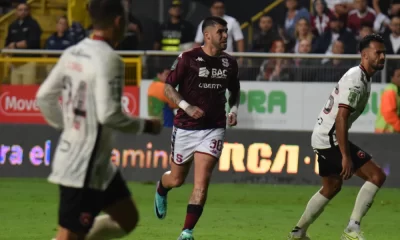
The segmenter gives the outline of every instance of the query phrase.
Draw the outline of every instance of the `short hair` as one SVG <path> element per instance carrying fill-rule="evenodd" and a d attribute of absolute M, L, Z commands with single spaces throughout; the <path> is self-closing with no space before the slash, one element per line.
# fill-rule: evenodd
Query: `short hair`
<path fill-rule="evenodd" d="M 123 4 L 121 0 L 90 0 L 90 2 L 88 6 L 88 10 L 92 21 L 93 28 L 102 29 L 106 28 L 113 24 L 114 19 L 118 16 L 122 16 L 125 14 L 125 10 Z"/>
<path fill-rule="evenodd" d="M 211 4 L 211 6 L 212 6 L 217 3 L 220 3 L 225 4 L 225 1 L 223 0 L 213 0 Z"/>
<path fill-rule="evenodd" d="M 365 49 L 369 47 L 371 42 L 378 42 L 384 44 L 384 40 L 381 35 L 373 33 L 366 36 L 360 41 L 359 46 L 359 52 L 361 52 Z"/>
<path fill-rule="evenodd" d="M 202 26 L 202 31 L 204 32 L 205 29 L 210 26 L 214 26 L 218 24 L 223 26 L 225 27 L 227 26 L 227 22 L 222 18 L 215 16 L 211 16 L 213 17 L 208 17 L 205 19 L 204 20 Z"/>
<path fill-rule="evenodd" d="M 16 6 L 17 9 L 20 5 L 25 5 L 28 9 L 29 11 L 30 7 L 29 4 L 25 1 L 20 1 L 22 2 L 18 2 Z"/>

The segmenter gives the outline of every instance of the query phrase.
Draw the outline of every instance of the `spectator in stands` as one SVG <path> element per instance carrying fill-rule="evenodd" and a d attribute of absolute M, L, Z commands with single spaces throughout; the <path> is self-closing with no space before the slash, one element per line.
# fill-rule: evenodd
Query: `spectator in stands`
<path fill-rule="evenodd" d="M 339 58 L 331 58 L 323 64 L 323 68 L 322 69 L 318 69 L 318 75 L 321 77 L 318 77 L 318 81 L 331 82 L 337 82 L 352 65 L 353 60 L 346 60 Z M 344 53 L 344 49 L 345 43 L 342 42 L 338 40 L 333 43 L 332 52 L 333 55 L 339 54 L 343 54 Z"/>
<path fill-rule="evenodd" d="M 161 25 L 156 35 L 156 40 L 154 44 L 154 50 L 173 51 L 184 51 L 190 49 L 193 45 L 194 40 L 195 36 L 195 29 L 193 25 L 189 22 L 183 19 L 182 18 L 182 13 L 181 2 L 177 0 L 174 0 L 171 5 L 169 11 L 170 19 L 166 22 Z"/>
<path fill-rule="evenodd" d="M 271 81 L 293 81 L 293 76 L 290 70 L 292 63 L 290 59 L 286 58 L 270 58 L 263 62 L 260 68 L 260 72 L 257 78 L 258 81 L 262 80 Z M 271 53 L 285 53 L 285 43 L 281 40 L 274 41 L 270 50 Z"/>
<path fill-rule="evenodd" d="M 294 80 L 298 82 L 309 82 L 318 81 L 318 79 L 316 79 L 316 69 L 320 64 L 317 59 L 307 58 L 298 58 L 294 60 L 293 70 L 294 74 Z M 299 44 L 299 48 L 298 53 L 303 54 L 310 54 L 312 49 L 312 44 L 311 40 L 307 39 L 303 39 Z"/>
<path fill-rule="evenodd" d="M 358 34 L 357 40 L 359 41 L 364 38 L 364 37 L 373 33 L 374 33 L 373 26 L 371 24 L 367 23 L 362 23 L 359 31 L 359 36 Z"/>
<path fill-rule="evenodd" d="M 56 28 L 56 32 L 50 36 L 47 40 L 45 45 L 45 49 L 54 50 L 64 50 L 69 47 L 75 44 L 75 40 L 73 35 L 72 35 L 68 29 L 68 21 L 66 17 L 60 17 L 57 22 Z"/>
<path fill-rule="evenodd" d="M 40 39 L 42 31 L 37 21 L 30 16 L 30 11 L 29 6 L 25 3 L 18 3 L 16 10 L 17 19 L 12 23 L 10 25 L 8 29 L 8 35 L 7 35 L 5 47 L 11 49 L 40 49 Z"/>
<path fill-rule="evenodd" d="M 76 22 L 74 21 L 70 27 L 69 29 L 69 33 L 73 36 L 75 44 L 82 40 L 87 36 L 86 31 L 80 22 Z"/>
<path fill-rule="evenodd" d="M 272 46 L 273 42 L 280 39 L 279 35 L 274 26 L 274 23 L 272 17 L 267 15 L 265 15 L 260 18 L 259 23 L 259 30 L 254 34 L 252 47 L 250 51 L 259 52 L 269 52 Z"/>
<path fill-rule="evenodd" d="M 376 13 L 372 8 L 368 7 L 367 0 L 354 0 L 354 3 L 355 9 L 349 12 L 347 23 L 347 27 L 355 34 L 358 35 L 359 31 L 361 27 L 361 24 L 368 24 L 372 26 L 374 23 L 376 17 Z"/>
<path fill-rule="evenodd" d="M 306 18 L 302 18 L 297 21 L 296 25 L 295 34 L 295 39 L 289 42 L 288 47 L 287 45 L 288 52 L 297 53 L 299 53 L 299 46 L 301 41 L 303 40 L 307 40 L 311 42 L 313 44 L 315 43 L 315 39 L 313 33 L 312 35 L 311 27 L 308 20 Z"/>
<path fill-rule="evenodd" d="M 400 108 L 399 104 L 400 100 L 400 69 L 396 69 L 393 74 L 391 81 L 386 87 L 384 91 L 381 96 L 380 106 L 375 124 L 375 133 L 400 133 Z"/>
<path fill-rule="evenodd" d="M 155 117 L 163 119 L 164 127 L 173 127 L 173 120 L 175 115 L 173 110 L 179 108 L 174 102 L 168 99 L 165 95 L 164 90 L 165 86 L 165 82 L 170 72 L 170 68 L 165 68 L 160 70 L 155 79 L 150 85 L 148 89 L 148 115 L 151 117 Z"/>
<path fill-rule="evenodd" d="M 214 0 L 211 6 L 211 15 L 220 17 L 227 21 L 228 34 L 227 47 L 226 52 L 233 52 L 234 48 L 233 43 L 236 42 L 236 50 L 239 52 L 245 52 L 245 46 L 243 34 L 240 25 L 236 19 L 232 17 L 225 14 L 225 8 L 223 0 Z M 201 22 L 198 27 L 195 39 L 195 46 L 200 46 L 203 42 L 202 23 L 204 22 Z"/>
<path fill-rule="evenodd" d="M 380 13 L 384 14 L 388 16 L 391 16 L 399 14 L 400 8 L 400 0 L 372 0 L 373 4 L 373 7 L 377 14 L 381 14 Z"/>
<path fill-rule="evenodd" d="M 339 18 L 333 17 L 330 23 L 330 29 L 326 31 L 323 35 L 318 38 L 316 43 L 314 53 L 330 54 L 331 52 L 333 43 L 337 40 L 339 40 L 345 43 L 345 47 L 344 52 L 347 54 L 357 53 L 357 43 L 355 38 L 353 34 L 346 29 L 343 22 Z"/>
<path fill-rule="evenodd" d="M 117 50 L 137 50 L 139 46 L 140 41 L 142 38 L 143 30 L 142 25 L 139 19 L 136 18 L 131 12 L 131 1 L 133 0 L 123 0 L 125 7 L 129 10 L 128 15 L 128 24 L 127 26 L 128 30 L 123 41 L 118 45 Z"/>
<path fill-rule="evenodd" d="M 284 25 L 284 30 L 283 34 L 290 39 L 294 39 L 295 37 L 295 33 L 296 25 L 299 19 L 304 18 L 308 20 L 306 21 L 310 21 L 310 15 L 307 9 L 303 7 L 299 9 L 298 1 L 296 0 L 286 0 L 286 5 L 287 11 L 285 16 Z"/>
<path fill-rule="evenodd" d="M 392 17 L 390 25 L 390 33 L 384 36 L 386 49 L 387 50 L 387 54 L 400 54 L 400 16 L 398 15 Z"/>
<path fill-rule="evenodd" d="M 315 36 L 319 36 L 323 34 L 328 28 L 329 30 L 329 23 L 331 19 L 333 16 L 333 14 L 327 6 L 325 0 L 315 0 L 313 4 L 313 13 L 311 17 L 311 25 L 312 31 Z"/>
<path fill-rule="evenodd" d="M 327 0 L 328 7 L 335 15 L 338 18 L 346 25 L 348 14 L 354 7 L 354 0 L 329 0 L 328 2 Z"/>

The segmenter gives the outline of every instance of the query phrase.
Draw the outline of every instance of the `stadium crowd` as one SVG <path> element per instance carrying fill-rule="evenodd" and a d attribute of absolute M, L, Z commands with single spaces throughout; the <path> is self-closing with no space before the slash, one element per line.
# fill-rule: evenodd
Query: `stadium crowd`
<path fill-rule="evenodd" d="M 225 12 L 224 0 L 215 0 L 210 7 L 210 15 L 223 17 L 228 23 L 229 35 L 227 51 L 278 53 L 300 53 L 305 54 L 312 53 L 329 55 L 340 54 L 352 54 L 357 53 L 357 43 L 364 36 L 373 32 L 379 33 L 384 36 L 387 54 L 400 54 L 400 0 L 312 0 L 311 11 L 308 10 L 311 6 L 304 6 L 297 0 L 285 0 L 285 12 L 280 20 L 265 14 L 259 19 L 252 43 L 246 45 L 243 33 L 239 23 L 234 17 Z M 336 81 L 351 66 L 355 64 L 357 60 L 330 59 L 283 59 L 275 58 L 247 61 L 240 58 L 241 74 L 246 79 L 256 79 L 260 81 Z M 170 5 L 169 14 L 169 19 L 157 28 L 152 50 L 175 51 L 182 51 L 202 44 L 201 24 L 194 26 L 182 17 L 182 9 L 180 0 L 173 0 Z M 41 28 L 35 19 L 29 15 L 29 6 L 20 0 L 0 0 L 0 13 L 11 9 L 12 2 L 17 2 L 16 6 L 18 19 L 9 26 L 8 34 L 5 48 L 16 48 L 39 49 L 40 45 Z M 44 49 L 63 50 L 79 41 L 90 34 L 91 28 L 85 29 L 78 23 L 74 23 L 69 27 L 67 17 L 59 17 L 54 34 L 50 36 L 44 45 Z M 140 42 L 143 41 L 143 28 L 139 19 L 130 14 L 129 19 L 129 30 L 125 40 L 119 45 L 118 50 L 137 50 Z M 388 67 L 388 73 L 392 74 L 397 67 L 394 62 L 389 62 Z M 373 81 L 381 81 L 379 73 Z M 132 0 L 123 0 L 128 6 Z"/>

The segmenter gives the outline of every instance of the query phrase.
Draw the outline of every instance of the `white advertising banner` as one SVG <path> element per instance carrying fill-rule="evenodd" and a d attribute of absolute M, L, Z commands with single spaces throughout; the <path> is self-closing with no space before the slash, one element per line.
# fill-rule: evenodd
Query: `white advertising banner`
<path fill-rule="evenodd" d="M 239 107 L 238 124 L 236 128 L 245 129 L 293 130 L 312 130 L 316 121 L 319 112 L 325 104 L 336 83 L 303 83 L 261 82 L 241 81 L 241 102 Z M 373 132 L 377 112 L 379 108 L 380 98 L 381 92 L 386 85 L 384 84 L 372 84 L 370 100 L 364 112 L 360 117 L 353 125 L 351 131 L 356 132 Z M 140 116 L 144 117 L 148 117 L 147 96 L 147 90 L 151 82 L 150 80 L 142 80 L 140 92 Z"/>

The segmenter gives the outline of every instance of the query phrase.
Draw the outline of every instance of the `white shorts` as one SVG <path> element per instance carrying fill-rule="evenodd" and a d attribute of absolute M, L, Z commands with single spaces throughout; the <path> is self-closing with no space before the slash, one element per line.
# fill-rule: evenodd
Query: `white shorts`
<path fill-rule="evenodd" d="M 219 159 L 221 155 L 223 149 L 225 133 L 225 129 L 221 128 L 214 129 L 200 130 L 186 130 L 173 127 L 173 130 L 171 140 L 171 153 L 172 161 L 177 164 L 183 164 L 189 161 L 192 161 L 195 152 L 207 154 Z"/>

